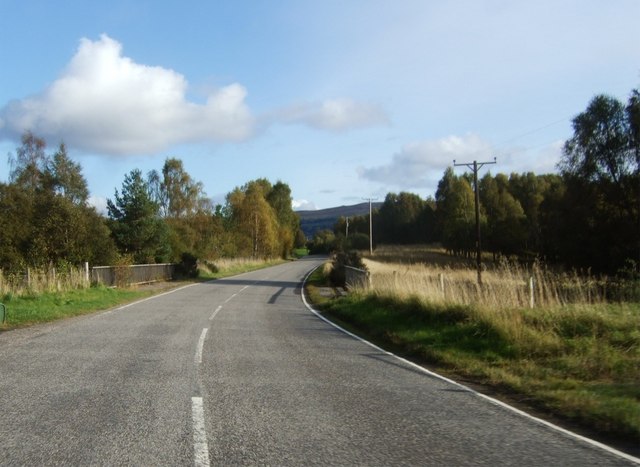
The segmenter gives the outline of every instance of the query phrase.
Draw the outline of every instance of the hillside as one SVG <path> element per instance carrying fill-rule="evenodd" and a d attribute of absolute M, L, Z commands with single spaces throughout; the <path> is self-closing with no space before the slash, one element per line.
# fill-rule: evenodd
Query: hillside
<path fill-rule="evenodd" d="M 307 238 L 311 239 L 317 231 L 325 229 L 332 230 L 335 223 L 341 217 L 349 217 L 365 215 L 369 213 L 369 202 L 364 202 L 359 204 L 348 206 L 343 206 L 318 210 L 309 210 L 295 211 L 300 217 L 302 230 Z M 371 204 L 373 209 L 379 208 L 382 204 L 381 202 L 376 202 Z"/>

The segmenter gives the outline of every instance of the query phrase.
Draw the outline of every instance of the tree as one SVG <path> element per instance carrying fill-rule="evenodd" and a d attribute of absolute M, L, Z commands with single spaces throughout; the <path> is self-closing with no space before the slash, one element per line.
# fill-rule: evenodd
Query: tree
<path fill-rule="evenodd" d="M 327 229 L 323 229 L 316 232 L 313 239 L 309 244 L 310 253 L 315 254 L 328 253 L 336 248 L 336 235 L 332 231 Z"/>
<path fill-rule="evenodd" d="M 33 191 L 42 186 L 44 175 L 49 159 L 45 152 L 46 144 L 45 140 L 36 136 L 28 130 L 23 134 L 21 139 L 22 145 L 16 151 L 16 156 L 9 155 L 10 171 L 10 181 Z"/>
<path fill-rule="evenodd" d="M 230 228 L 234 233 L 238 254 L 255 258 L 277 256 L 279 252 L 278 233 L 278 225 L 274 210 L 266 200 L 266 196 L 270 190 L 271 186 L 265 179 L 259 179 L 247 183 L 243 187 L 235 189 L 227 195 L 227 204 L 225 210 L 229 219 Z"/>
<path fill-rule="evenodd" d="M 28 263 L 39 266 L 68 263 L 76 265 L 82 264 L 86 261 L 92 264 L 111 264 L 115 257 L 115 248 L 109 236 L 109 231 L 103 220 L 97 213 L 94 208 L 84 205 L 79 206 L 67 197 L 49 192 L 42 192 L 37 195 L 37 199 L 34 209 L 34 223 L 27 253 Z"/>
<path fill-rule="evenodd" d="M 149 175 L 149 183 L 152 196 L 159 205 L 161 212 L 164 217 L 176 218 L 181 218 L 195 213 L 201 204 L 201 199 L 204 195 L 202 183 L 194 181 L 189 174 L 185 171 L 182 161 L 176 158 L 167 158 L 163 166 L 161 178 L 154 170 Z"/>
<path fill-rule="evenodd" d="M 74 162 L 68 157 L 64 143 L 61 143 L 58 150 L 48 164 L 47 171 L 49 182 L 53 191 L 69 200 L 76 205 L 82 205 L 86 204 L 89 194 L 87 183 L 82 173 L 80 164 Z"/>
<path fill-rule="evenodd" d="M 292 205 L 291 188 L 285 183 L 279 181 L 271 187 L 266 197 L 267 201 L 274 211 L 278 225 L 281 255 L 284 259 L 290 254 L 296 242 L 296 236 L 300 228 L 300 220 L 298 215 L 293 210 Z"/>
<path fill-rule="evenodd" d="M 114 201 L 108 200 L 107 207 L 110 220 L 110 225 L 115 241 L 121 252 L 132 255 L 135 262 L 140 263 L 149 263 L 166 260 L 170 252 L 168 246 L 166 225 L 160 218 L 158 214 L 158 204 L 151 199 L 148 184 L 142 177 L 141 171 L 135 169 L 125 176 L 121 193 L 115 190 Z"/>
<path fill-rule="evenodd" d="M 468 178 L 455 176 L 452 168 L 448 167 L 438 185 L 436 196 L 436 212 L 440 236 L 444 247 L 455 254 L 462 254 L 469 256 L 475 247 L 475 208 L 474 193 Z M 483 216 L 480 223 L 486 222 Z"/>
<path fill-rule="evenodd" d="M 46 267 L 50 265 L 73 264 L 77 266 L 86 261 L 93 263 L 109 264 L 115 252 L 115 247 L 102 217 L 98 215 L 94 208 L 87 206 L 88 189 L 79 165 L 70 160 L 63 143 L 52 157 L 44 152 L 46 144 L 44 140 L 28 132 L 23 135 L 22 144 L 16 151 L 17 156 L 12 161 L 12 183 L 0 186 L 0 267 L 9 269 L 22 268 L 29 266 Z"/>
<path fill-rule="evenodd" d="M 418 195 L 406 192 L 402 192 L 398 194 L 390 193 L 386 195 L 385 200 L 379 209 L 377 218 L 376 229 L 378 240 L 382 243 L 403 244 L 424 242 L 428 240 L 426 220 L 427 222 L 427 216 L 424 211 L 430 208 L 427 203 Z"/>
<path fill-rule="evenodd" d="M 0 268 L 6 270 L 18 269 L 27 266 L 26 252 L 31 238 L 34 225 L 32 220 L 35 201 L 31 193 L 16 184 L 0 184 L 0 233 Z"/>
<path fill-rule="evenodd" d="M 559 164 L 566 185 L 565 204 L 573 203 L 572 208 L 563 219 L 566 231 L 578 232 L 586 238 L 581 244 L 582 248 L 589 247 L 588 263 L 570 245 L 564 257 L 565 261 L 595 268 L 604 272 L 614 272 L 623 265 L 626 259 L 640 259 L 640 165 L 638 133 L 638 91 L 633 90 L 627 106 L 616 99 L 602 95 L 594 97 L 586 110 L 573 119 L 574 136 L 565 143 L 563 158 Z"/>
<path fill-rule="evenodd" d="M 485 210 L 487 222 L 487 228 L 484 235 L 486 248 L 493 252 L 494 260 L 499 253 L 508 255 L 521 253 L 525 246 L 526 236 L 524 211 L 519 201 L 514 198 L 509 191 L 509 181 L 505 174 L 499 174 L 493 177 L 488 172 L 480 181 L 479 185 L 481 202 Z"/>
<path fill-rule="evenodd" d="M 632 92 L 627 106 L 625 110 L 629 125 L 630 139 L 633 154 L 635 157 L 635 163 L 636 171 L 638 171 L 640 167 L 640 91 L 637 89 L 631 91 Z"/>

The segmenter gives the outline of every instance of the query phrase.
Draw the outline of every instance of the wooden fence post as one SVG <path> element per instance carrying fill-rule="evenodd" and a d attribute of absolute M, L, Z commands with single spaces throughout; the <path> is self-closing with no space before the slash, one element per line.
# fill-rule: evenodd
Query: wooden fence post
<path fill-rule="evenodd" d="M 533 276 L 530 276 L 529 281 L 530 304 L 530 308 L 534 309 L 535 304 L 534 291 L 534 280 Z"/>

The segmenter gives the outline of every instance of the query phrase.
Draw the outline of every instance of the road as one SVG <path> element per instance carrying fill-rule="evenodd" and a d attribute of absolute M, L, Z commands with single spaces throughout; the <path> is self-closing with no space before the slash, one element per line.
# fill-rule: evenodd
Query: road
<path fill-rule="evenodd" d="M 255 272 L 184 288 L 114 310 L 0 334 L 0 465 L 493 465 L 635 465 L 632 461 L 552 429 L 480 397 L 471 391 L 431 375 L 347 335 L 323 321 L 308 310 L 301 299 L 301 279 L 322 260 L 310 258 Z"/>

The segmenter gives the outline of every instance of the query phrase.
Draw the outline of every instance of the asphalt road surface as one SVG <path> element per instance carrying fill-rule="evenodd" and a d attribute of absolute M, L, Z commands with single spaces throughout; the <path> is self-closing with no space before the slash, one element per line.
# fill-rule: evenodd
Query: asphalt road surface
<path fill-rule="evenodd" d="M 308 310 L 301 299 L 301 280 L 323 260 L 310 258 L 256 272 L 187 287 L 128 306 L 100 313 L 0 334 L 0 465 L 517 465 L 635 465 L 634 460 L 600 448 L 543 425 L 478 396 L 474 392 L 438 378 L 355 339 L 324 322 Z"/>

